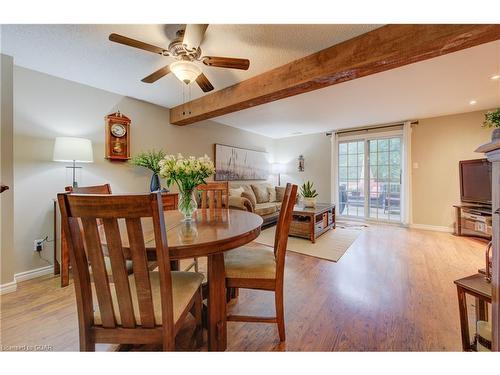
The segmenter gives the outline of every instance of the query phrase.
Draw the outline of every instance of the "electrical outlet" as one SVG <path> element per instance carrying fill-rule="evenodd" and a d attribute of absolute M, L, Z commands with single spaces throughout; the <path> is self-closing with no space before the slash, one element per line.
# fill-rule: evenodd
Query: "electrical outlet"
<path fill-rule="evenodd" d="M 36 252 L 41 252 L 43 249 L 44 239 L 35 239 L 33 245 L 33 250 Z"/>

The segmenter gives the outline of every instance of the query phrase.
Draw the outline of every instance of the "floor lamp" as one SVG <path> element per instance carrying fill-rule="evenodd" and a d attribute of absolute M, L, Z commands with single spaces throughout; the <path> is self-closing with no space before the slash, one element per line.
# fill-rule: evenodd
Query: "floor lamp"
<path fill-rule="evenodd" d="M 93 157 L 92 144 L 89 139 L 69 137 L 56 137 L 55 142 L 53 156 L 53 161 L 62 162 L 71 162 L 73 165 L 65 167 L 72 169 L 72 185 L 74 189 L 79 186 L 76 180 L 76 169 L 83 167 L 76 166 L 76 163 L 88 163 L 93 162 Z"/>
<path fill-rule="evenodd" d="M 277 163 L 273 163 L 272 166 L 272 172 L 278 176 L 278 185 L 279 187 L 281 183 L 280 178 L 282 173 L 283 174 L 284 173 L 286 168 L 285 164 Z"/>

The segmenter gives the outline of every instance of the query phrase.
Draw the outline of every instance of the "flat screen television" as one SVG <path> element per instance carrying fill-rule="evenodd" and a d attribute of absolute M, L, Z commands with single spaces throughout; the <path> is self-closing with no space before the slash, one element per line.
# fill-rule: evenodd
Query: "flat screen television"
<path fill-rule="evenodd" d="M 488 205 L 491 205 L 492 195 L 492 168 L 491 163 L 486 159 L 477 159 L 473 160 L 459 161 L 460 181 L 460 187 L 461 201 L 469 203 Z"/>

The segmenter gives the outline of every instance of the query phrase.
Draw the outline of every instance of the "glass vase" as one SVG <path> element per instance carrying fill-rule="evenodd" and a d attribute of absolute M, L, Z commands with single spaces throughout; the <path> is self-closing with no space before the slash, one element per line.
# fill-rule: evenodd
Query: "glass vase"
<path fill-rule="evenodd" d="M 197 203 L 195 197 L 195 189 L 185 191 L 181 189 L 179 193 L 178 209 L 184 216 L 184 222 L 188 222 L 192 221 L 192 214 L 196 211 L 197 207 Z"/>

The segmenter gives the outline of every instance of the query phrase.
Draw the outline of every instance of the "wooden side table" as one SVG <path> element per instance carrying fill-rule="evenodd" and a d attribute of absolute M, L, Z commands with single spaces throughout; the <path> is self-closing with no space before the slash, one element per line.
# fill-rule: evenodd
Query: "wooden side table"
<path fill-rule="evenodd" d="M 327 231 L 336 227 L 335 209 L 335 205 L 330 203 L 317 203 L 314 208 L 305 207 L 302 205 L 296 205 L 293 210 L 292 219 L 290 226 L 289 235 L 308 239 L 313 243 L 315 243 L 316 239 Z"/>
<path fill-rule="evenodd" d="M 69 286 L 69 276 L 70 264 L 69 253 L 66 242 L 64 231 L 62 231 L 58 222 L 58 217 L 60 217 L 58 210 L 59 210 L 58 206 L 57 199 L 54 199 L 54 275 L 60 274 L 61 283 L 61 287 Z M 176 210 L 178 207 L 178 193 L 162 193 L 162 199 L 164 210 Z M 60 242 L 60 263 L 57 258 L 57 241 L 58 237 Z M 59 232 L 60 236 L 57 236 Z"/>
<path fill-rule="evenodd" d="M 487 314 L 487 303 L 491 303 L 492 299 L 492 291 L 491 284 L 487 282 L 483 274 L 478 273 L 461 279 L 455 280 L 454 282 L 457 287 L 457 291 L 460 317 L 461 332 L 463 351 L 475 351 L 475 341 L 473 344 L 470 339 L 466 295 L 468 294 L 474 296 L 476 299 L 476 319 L 485 321 L 488 319 Z"/>

